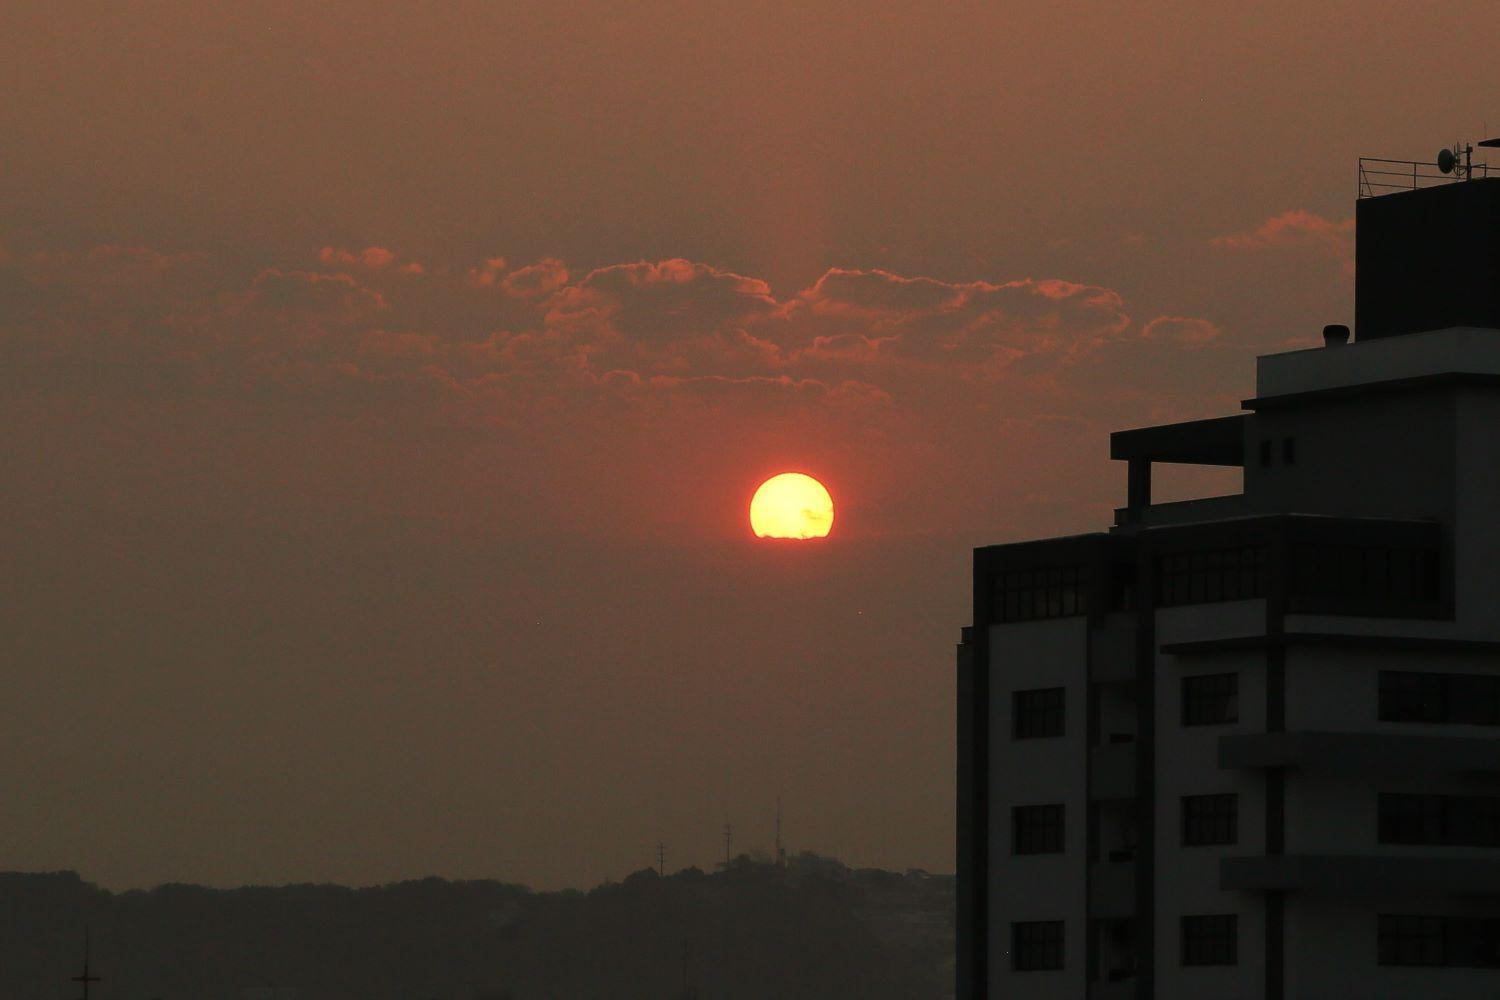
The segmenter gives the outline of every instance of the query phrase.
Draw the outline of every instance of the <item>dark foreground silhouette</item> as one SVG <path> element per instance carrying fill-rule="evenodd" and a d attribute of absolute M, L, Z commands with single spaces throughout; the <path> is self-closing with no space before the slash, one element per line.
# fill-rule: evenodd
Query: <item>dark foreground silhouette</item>
<path fill-rule="evenodd" d="M 650 868 L 592 890 L 543 893 L 494 881 L 451 882 L 434 878 L 363 889 L 317 884 L 218 890 L 180 884 L 112 894 L 72 873 L 0 874 L 0 997 L 72 998 L 87 924 L 98 1000 L 258 1000 L 368 1000 L 530 1000 L 534 998 L 745 998 L 784 997 L 936 998 L 952 995 L 953 877 L 847 868 L 836 861 L 804 853 L 780 867 L 743 858 L 709 875 L 694 868 L 662 877 Z"/>

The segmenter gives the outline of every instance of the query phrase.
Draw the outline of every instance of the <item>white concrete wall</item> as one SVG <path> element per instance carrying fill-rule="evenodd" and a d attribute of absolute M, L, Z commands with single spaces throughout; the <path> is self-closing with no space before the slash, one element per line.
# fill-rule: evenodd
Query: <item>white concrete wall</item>
<path fill-rule="evenodd" d="M 1301 894 L 1288 894 L 1285 913 L 1286 993 L 1289 1000 L 1469 1000 L 1500 997 L 1500 970 L 1457 968 L 1423 968 L 1379 966 L 1377 958 L 1377 917 L 1378 913 L 1500 916 L 1500 905 L 1469 900 L 1412 898 L 1347 900 Z"/>
<path fill-rule="evenodd" d="M 1286 661 L 1286 727 L 1288 731 L 1362 732 L 1461 737 L 1500 737 L 1500 728 L 1488 726 L 1383 722 L 1378 718 L 1379 674 L 1381 670 L 1455 673 L 1500 674 L 1500 658 L 1487 652 L 1433 654 L 1424 651 L 1357 649 L 1303 645 L 1288 649 Z"/>
<path fill-rule="evenodd" d="M 1264 780 L 1260 772 L 1223 770 L 1218 767 L 1218 739 L 1222 735 L 1265 731 L 1265 655 L 1262 650 L 1207 656 L 1159 656 L 1157 664 L 1156 711 L 1156 900 L 1155 953 L 1157 996 L 1165 998 L 1261 998 L 1264 994 L 1264 902 L 1258 893 L 1225 892 L 1219 888 L 1218 862 L 1227 856 L 1264 852 Z M 1162 643 L 1258 634 L 1264 630 L 1265 602 L 1248 601 L 1165 609 L 1157 613 L 1158 641 Z M 1238 914 L 1238 965 L 1231 967 L 1184 967 L 1181 963 L 1180 922 L 1182 915 Z M 1238 794 L 1238 843 L 1232 846 L 1181 846 L 1180 801 L 1183 795 L 1232 793 Z M 1189 674 L 1238 673 L 1239 721 L 1233 724 L 1183 727 L 1181 723 L 1181 679 Z"/>
<path fill-rule="evenodd" d="M 1034 999 L 1083 997 L 1085 989 L 1087 685 L 1087 618 L 1071 618 L 999 625 L 990 627 L 991 712 L 991 806 L 989 956 L 993 996 Z M 1059 972 L 1012 972 L 1009 950 L 1012 921 L 1065 920 L 1064 970 Z M 1011 697 L 1013 691 L 1057 686 L 1066 687 L 1066 735 L 1061 738 L 1011 740 Z M 1012 856 L 1010 830 L 1012 806 L 1060 802 L 1065 806 L 1065 853 Z"/>
<path fill-rule="evenodd" d="M 1457 541 L 1455 554 L 1458 629 L 1463 634 L 1500 640 L 1500 393 L 1467 390 L 1459 394 L 1456 424 L 1457 476 L 1456 525 Z M 1500 343 L 1500 331 L 1490 331 L 1496 341 Z"/>

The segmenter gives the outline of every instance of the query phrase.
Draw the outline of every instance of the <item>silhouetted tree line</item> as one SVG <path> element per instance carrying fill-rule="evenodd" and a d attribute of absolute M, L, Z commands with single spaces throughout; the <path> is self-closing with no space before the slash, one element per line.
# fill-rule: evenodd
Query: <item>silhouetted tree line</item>
<path fill-rule="evenodd" d="M 178 884 L 112 894 L 70 872 L 39 874 L 0 873 L 0 996 L 60 1000 L 74 998 L 85 924 L 90 928 L 98 1000 L 250 1000 L 296 996 L 297 1000 L 522 1000 L 566 998 L 932 998 L 952 995 L 953 877 L 847 868 L 833 859 L 803 853 L 782 867 L 742 856 L 711 874 L 692 868 L 662 877 L 650 868 L 588 891 L 538 892 L 503 882 L 425 879 L 363 889 L 312 884 L 220 890 Z"/>

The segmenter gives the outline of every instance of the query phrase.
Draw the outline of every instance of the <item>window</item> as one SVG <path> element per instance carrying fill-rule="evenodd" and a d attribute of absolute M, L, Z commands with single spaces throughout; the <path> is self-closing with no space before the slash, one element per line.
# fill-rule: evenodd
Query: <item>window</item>
<path fill-rule="evenodd" d="M 1237 965 L 1237 916 L 1233 914 L 1217 915 L 1185 916 L 1181 918 L 1181 961 L 1184 966 L 1219 965 Z"/>
<path fill-rule="evenodd" d="M 1380 843 L 1481 847 L 1500 847 L 1500 797 L 1420 794 L 1383 793 L 1378 796 L 1378 834 Z"/>
<path fill-rule="evenodd" d="M 1012 923 L 1012 966 L 1015 971 L 1059 970 L 1063 968 L 1063 939 L 1064 925 L 1062 921 L 1034 921 Z"/>
<path fill-rule="evenodd" d="M 1282 454 L 1283 464 L 1288 465 L 1294 465 L 1296 462 L 1296 440 L 1292 437 L 1284 437 L 1282 443 Z"/>
<path fill-rule="evenodd" d="M 1429 548 L 1303 543 L 1293 546 L 1292 586 L 1295 596 L 1402 602 L 1437 602 L 1441 596 L 1438 551 Z"/>
<path fill-rule="evenodd" d="M 1237 842 L 1237 794 L 1229 794 L 1186 796 L 1182 797 L 1182 843 L 1186 846 L 1233 844 Z"/>
<path fill-rule="evenodd" d="M 1396 915 L 1382 914 L 1378 918 L 1378 960 L 1380 965 L 1435 966 L 1444 965 L 1443 932 L 1444 918 L 1436 916 Z"/>
<path fill-rule="evenodd" d="M 1377 949 L 1379 964 L 1393 966 L 1434 966 L 1500 968 L 1500 918 L 1380 914 L 1378 918 Z"/>
<path fill-rule="evenodd" d="M 1005 571 L 995 575 L 994 615 L 997 621 L 1006 622 L 1054 618 L 1084 614 L 1088 610 L 1087 591 L 1089 574 L 1086 567 L 1074 565 Z"/>
<path fill-rule="evenodd" d="M 1261 467 L 1268 467 L 1272 465 L 1273 443 L 1270 439 L 1261 439 L 1260 444 L 1259 455 Z"/>
<path fill-rule="evenodd" d="M 1061 803 L 1013 807 L 1012 813 L 1012 840 L 1013 854 L 1058 853 L 1064 851 L 1064 807 Z"/>
<path fill-rule="evenodd" d="M 1065 688 L 1049 688 L 1013 692 L 1013 739 L 1056 737 L 1064 735 L 1065 709 Z"/>
<path fill-rule="evenodd" d="M 1182 678 L 1181 693 L 1181 709 L 1182 725 L 1187 726 L 1232 723 L 1238 721 L 1238 675 L 1234 673 L 1189 676 Z"/>
<path fill-rule="evenodd" d="M 1381 671 L 1379 678 L 1379 717 L 1381 721 L 1485 725 L 1500 725 L 1500 676 L 1429 672 Z"/>
<path fill-rule="evenodd" d="M 1162 555 L 1157 560 L 1157 606 L 1168 606 L 1248 599 L 1265 595 L 1265 547 L 1261 545 L 1244 545 Z"/>

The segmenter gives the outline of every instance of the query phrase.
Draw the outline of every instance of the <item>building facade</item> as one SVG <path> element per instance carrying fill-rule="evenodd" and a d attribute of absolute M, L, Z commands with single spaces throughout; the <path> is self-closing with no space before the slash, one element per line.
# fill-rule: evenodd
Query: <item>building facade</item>
<path fill-rule="evenodd" d="M 1500 998 L 1500 180 L 1471 179 L 1358 200 L 1355 332 L 1327 327 L 1322 346 L 1259 358 L 1255 394 L 1237 415 L 1114 433 L 1110 453 L 1127 468 L 1127 502 L 1106 532 L 975 549 L 972 626 L 964 629 L 958 657 L 958 995 L 963 998 Z M 1242 467 L 1242 493 L 1177 503 L 1152 503 L 1150 473 L 1155 462 Z"/>

